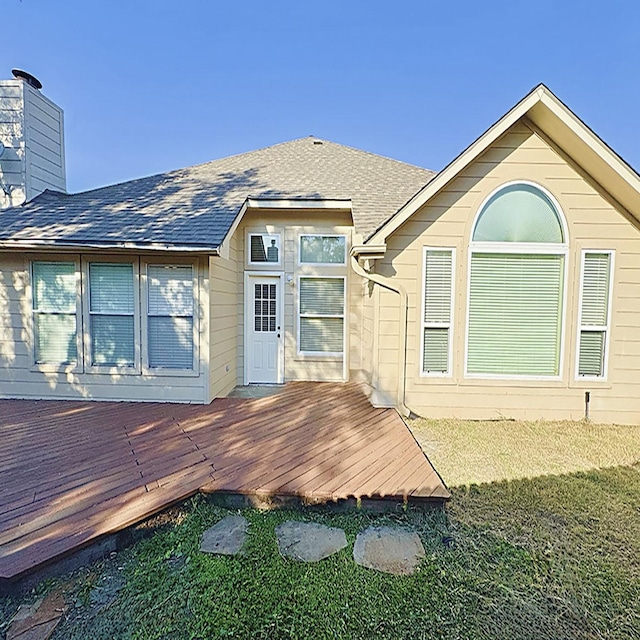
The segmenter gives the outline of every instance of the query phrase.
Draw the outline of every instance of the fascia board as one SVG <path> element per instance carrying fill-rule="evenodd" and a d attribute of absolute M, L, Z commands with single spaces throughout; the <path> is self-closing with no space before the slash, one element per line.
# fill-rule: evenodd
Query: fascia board
<path fill-rule="evenodd" d="M 395 214 L 392 218 L 364 242 L 368 244 L 385 244 L 387 238 L 405 222 L 420 208 L 489 147 L 496 140 L 531 109 L 541 98 L 545 90 L 543 86 L 538 86 L 467 148 L 439 173 L 420 191 Z"/>

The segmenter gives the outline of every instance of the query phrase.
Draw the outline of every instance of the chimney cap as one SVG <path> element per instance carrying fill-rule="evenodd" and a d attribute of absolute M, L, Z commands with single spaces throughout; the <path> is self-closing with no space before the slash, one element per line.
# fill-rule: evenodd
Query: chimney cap
<path fill-rule="evenodd" d="M 15 78 L 24 80 L 28 84 L 38 90 L 42 88 L 42 84 L 36 77 L 29 73 L 23 70 L 15 68 L 11 70 Z"/>

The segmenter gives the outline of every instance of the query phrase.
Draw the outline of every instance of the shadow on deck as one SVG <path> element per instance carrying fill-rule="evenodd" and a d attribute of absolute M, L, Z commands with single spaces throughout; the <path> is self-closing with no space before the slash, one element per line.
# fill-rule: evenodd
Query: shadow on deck
<path fill-rule="evenodd" d="M 278 498 L 292 497 L 307 503 L 368 499 L 441 504 L 450 494 L 395 410 L 372 408 L 358 384 L 288 383 L 278 395 L 253 399 L 229 398 L 215 400 L 211 405 L 11 400 L 0 401 L 0 552 L 0 578 L 11 579 L 84 546 L 102 536 L 125 528 L 197 492 Z"/>

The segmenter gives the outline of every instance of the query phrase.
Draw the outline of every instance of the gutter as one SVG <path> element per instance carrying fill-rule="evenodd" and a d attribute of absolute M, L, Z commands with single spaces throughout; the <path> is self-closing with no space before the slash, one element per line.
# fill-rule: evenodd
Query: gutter
<path fill-rule="evenodd" d="M 194 245 L 172 245 L 160 243 L 110 242 L 91 241 L 75 243 L 71 242 L 44 240 L 6 240 L 0 242 L 0 249 L 7 250 L 32 250 L 53 249 L 61 251 L 100 250 L 124 250 L 142 252 L 160 252 L 203 253 L 214 255 L 220 255 L 219 246 Z"/>
<path fill-rule="evenodd" d="M 379 275 L 371 273 L 362 268 L 358 262 L 357 254 L 356 256 L 352 250 L 351 257 L 351 267 L 356 274 L 394 293 L 398 294 L 400 298 L 399 313 L 399 323 L 400 328 L 399 337 L 399 368 L 398 387 L 396 404 L 398 410 L 402 416 L 407 417 L 411 414 L 411 411 L 404 402 L 406 381 L 405 377 L 406 365 L 407 328 L 408 310 L 408 296 L 405 288 L 398 284 L 391 286 L 389 279 Z"/>

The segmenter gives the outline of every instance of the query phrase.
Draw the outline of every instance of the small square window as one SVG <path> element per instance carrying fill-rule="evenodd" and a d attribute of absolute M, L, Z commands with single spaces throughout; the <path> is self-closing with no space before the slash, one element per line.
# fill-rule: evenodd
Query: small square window
<path fill-rule="evenodd" d="M 248 264 L 280 264 L 281 260 L 281 251 L 280 234 L 271 234 L 249 233 L 248 250 Z"/>

